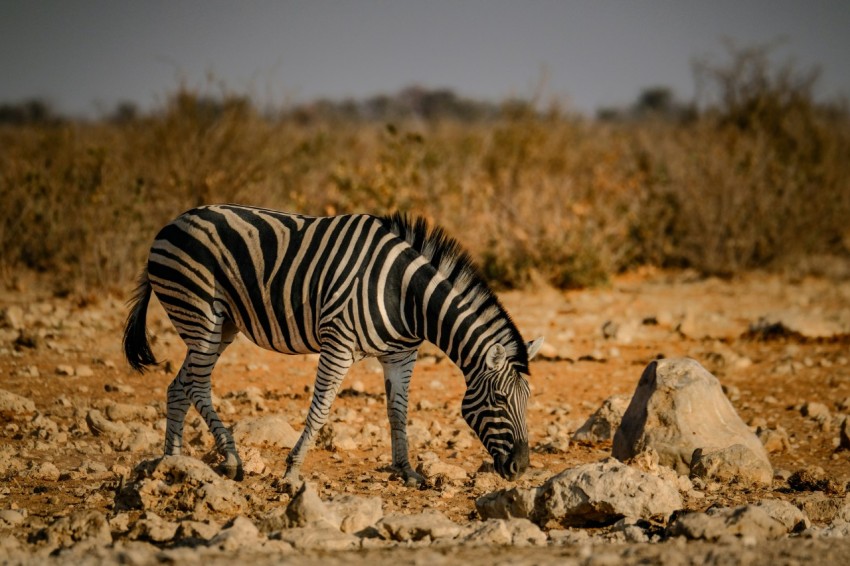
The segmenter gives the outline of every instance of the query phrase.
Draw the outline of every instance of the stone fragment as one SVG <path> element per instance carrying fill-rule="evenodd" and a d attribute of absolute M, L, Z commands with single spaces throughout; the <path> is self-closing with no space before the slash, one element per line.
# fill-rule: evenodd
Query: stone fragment
<path fill-rule="evenodd" d="M 812 522 L 821 524 L 833 522 L 847 501 L 829 497 L 824 492 L 814 492 L 795 497 L 794 502 L 798 508 L 805 513 Z"/>
<path fill-rule="evenodd" d="M 456 537 L 461 531 L 460 526 L 453 522 L 440 512 L 435 510 L 430 510 L 414 515 L 405 515 L 397 513 L 392 513 L 383 517 L 374 527 L 381 537 L 385 539 L 406 542 L 406 541 L 435 540 Z"/>
<path fill-rule="evenodd" d="M 736 483 L 743 486 L 771 486 L 773 479 L 773 470 L 771 466 L 747 447 L 741 444 L 737 444 L 711 452 L 706 452 L 701 449 L 696 449 L 691 459 L 690 475 L 706 481 L 715 481 L 723 483 Z"/>
<path fill-rule="evenodd" d="M 289 424 L 285 418 L 279 415 L 268 415 L 260 417 L 256 417 L 244 419 L 233 426 L 233 433 L 234 439 L 238 445 L 248 445 L 258 447 L 272 447 L 280 449 L 288 449 L 293 447 L 300 436 Z"/>
<path fill-rule="evenodd" d="M 350 534 L 344 533 L 339 530 L 329 526 L 321 527 L 301 527 L 282 530 L 274 534 L 271 538 L 287 542 L 299 550 L 345 551 L 360 548 L 360 539 Z"/>
<path fill-rule="evenodd" d="M 80 377 L 93 377 L 94 373 L 91 367 L 87 365 L 80 365 L 75 367 L 73 371 L 73 375 Z"/>
<path fill-rule="evenodd" d="M 572 441 L 591 444 L 612 440 L 615 432 L 620 424 L 631 399 L 630 395 L 621 394 L 609 397 L 602 404 L 572 436 Z"/>
<path fill-rule="evenodd" d="M 22 523 L 26 517 L 26 515 L 24 511 L 12 509 L 4 509 L 0 511 L 0 526 L 8 526 L 13 527 Z"/>
<path fill-rule="evenodd" d="M 74 375 L 74 367 L 66 364 L 61 364 L 56 366 L 55 370 L 55 374 L 62 376 L 69 376 L 69 377 Z"/>
<path fill-rule="evenodd" d="M 443 462 L 438 459 L 434 459 L 423 462 L 417 467 L 417 471 L 432 481 L 438 478 L 460 482 L 468 480 L 468 473 L 461 467 Z"/>
<path fill-rule="evenodd" d="M 739 444 L 744 445 L 769 467 L 767 454 L 760 441 L 741 419 L 724 394 L 718 380 L 694 360 L 686 358 L 652 361 L 643 373 L 621 423 L 614 436 L 612 453 L 617 459 L 626 460 L 650 448 L 657 450 L 661 464 L 671 467 L 681 474 L 688 474 L 694 449 L 702 448 L 704 452 L 711 452 Z"/>
<path fill-rule="evenodd" d="M 791 444 L 789 436 L 786 430 L 779 425 L 776 429 L 771 429 L 759 427 L 756 433 L 759 439 L 768 453 L 784 453 L 791 450 Z"/>
<path fill-rule="evenodd" d="M 116 498 L 116 510 L 141 509 L 154 512 L 163 517 L 176 513 L 183 519 L 188 512 L 194 520 L 203 520 L 215 515 L 226 515 L 231 516 L 248 511 L 248 504 L 237 488 L 235 483 L 221 477 L 204 463 L 188 456 L 167 456 L 160 459 L 143 461 L 134 470 L 132 479 L 119 493 Z"/>
<path fill-rule="evenodd" d="M 108 545 L 112 543 L 112 535 L 106 518 L 101 512 L 94 510 L 81 510 L 72 512 L 69 516 L 58 519 L 46 529 L 46 537 L 48 546 L 52 548 L 63 548 L 76 547 L 81 545 L 86 548 L 90 548 Z"/>
<path fill-rule="evenodd" d="M 156 409 L 152 406 L 111 402 L 106 406 L 105 411 L 107 418 L 112 421 L 120 421 L 124 422 L 141 420 L 146 421 L 153 421 L 158 417 Z"/>
<path fill-rule="evenodd" d="M 510 545 L 519 547 L 524 546 L 546 545 L 548 539 L 546 534 L 536 525 L 527 519 L 512 518 L 514 519 L 489 519 L 474 527 L 472 531 L 463 538 L 464 543 L 479 546 L 505 546 Z"/>
<path fill-rule="evenodd" d="M 132 540 L 145 540 L 156 543 L 167 542 L 174 538 L 178 528 L 178 523 L 166 520 L 151 511 L 146 511 L 139 520 L 132 525 L 128 534 L 128 538 Z"/>
<path fill-rule="evenodd" d="M 180 522 L 176 533 L 174 539 L 182 542 L 185 544 L 190 544 L 195 541 L 202 541 L 205 543 L 213 538 L 221 529 L 220 525 L 207 521 L 199 521 L 188 520 Z"/>
<path fill-rule="evenodd" d="M 32 400 L 8 391 L 0 389 L 0 412 L 7 413 L 20 414 L 33 413 L 36 409 L 35 404 Z"/>
<path fill-rule="evenodd" d="M 714 508 L 705 513 L 693 512 L 682 514 L 671 523 L 667 530 L 669 536 L 682 536 L 694 540 L 705 540 L 710 542 L 727 541 L 742 538 L 757 541 L 780 538 L 785 535 L 787 531 L 786 527 L 779 521 L 773 518 L 763 509 L 753 505 L 745 505 L 740 507 L 728 508 Z"/>
<path fill-rule="evenodd" d="M 123 423 L 109 421 L 98 409 L 92 409 L 87 412 L 86 421 L 93 435 L 98 436 L 102 435 L 115 438 L 122 438 L 130 435 L 130 429 Z"/>
<path fill-rule="evenodd" d="M 782 523 L 788 533 L 798 533 L 803 531 L 811 526 L 811 522 L 804 512 L 790 502 L 777 499 L 765 499 L 756 503 L 756 507 L 762 509 L 772 518 Z"/>
<path fill-rule="evenodd" d="M 526 488 L 516 487 L 487 493 L 476 499 L 475 504 L 477 512 L 482 519 L 499 519 L 522 518 L 530 519 L 535 516 L 535 506 L 538 493 L 540 488 Z"/>
<path fill-rule="evenodd" d="M 301 485 L 287 507 L 285 514 L 289 527 L 322 526 L 328 526 L 336 529 L 340 529 L 341 521 L 337 514 L 322 501 L 316 491 L 310 483 L 305 481 Z"/>
<path fill-rule="evenodd" d="M 251 520 L 242 516 L 237 516 L 232 520 L 218 533 L 209 541 L 208 546 L 216 548 L 223 551 L 231 551 L 246 547 L 255 547 L 260 545 L 265 538 Z"/>
<path fill-rule="evenodd" d="M 340 518 L 340 530 L 345 533 L 357 533 L 373 525 L 383 517 L 383 503 L 381 497 L 377 496 L 371 497 L 366 497 L 354 495 L 338 495 L 327 502 L 327 506 L 334 515 Z"/>

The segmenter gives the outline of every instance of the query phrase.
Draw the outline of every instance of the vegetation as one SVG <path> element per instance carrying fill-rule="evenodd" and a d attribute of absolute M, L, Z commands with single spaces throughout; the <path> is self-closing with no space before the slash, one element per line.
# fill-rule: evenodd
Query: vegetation
<path fill-rule="evenodd" d="M 599 284 L 613 274 L 642 265 L 689 267 L 705 274 L 732 275 L 751 268 L 787 266 L 810 254 L 848 254 L 850 204 L 850 121 L 846 107 L 814 101 L 815 75 L 772 65 L 765 49 L 732 50 L 727 64 L 701 64 L 696 67 L 702 101 L 682 105 L 662 88 L 647 89 L 630 110 L 603 113 L 595 120 L 573 116 L 555 107 L 540 111 L 528 102 L 510 101 L 496 107 L 459 98 L 449 91 L 408 90 L 395 97 L 379 97 L 363 103 L 320 102 L 273 115 L 261 113 L 248 99 L 226 95 L 213 97 L 181 90 L 159 111 L 145 115 L 124 104 L 113 115 L 93 123 L 57 118 L 48 106 L 37 103 L 0 107 L 0 275 L 25 267 L 51 274 L 70 287 L 126 285 L 134 278 L 158 229 L 181 211 L 201 203 L 234 202 L 320 215 L 354 212 L 382 214 L 400 209 L 420 214 L 445 227 L 468 248 L 489 280 L 502 287 L 517 287 L 539 278 L 563 288 Z"/>

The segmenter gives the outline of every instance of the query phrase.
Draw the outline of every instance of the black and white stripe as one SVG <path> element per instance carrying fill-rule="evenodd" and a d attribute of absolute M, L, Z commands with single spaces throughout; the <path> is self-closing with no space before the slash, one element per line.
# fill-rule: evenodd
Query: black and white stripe
<path fill-rule="evenodd" d="M 156 362 L 147 342 L 145 312 L 154 291 L 188 349 L 183 365 L 169 388 L 165 453 L 181 453 L 183 422 L 190 403 L 202 414 L 225 458 L 224 469 L 230 477 L 241 475 L 241 464 L 231 436 L 211 406 L 210 375 L 220 355 L 240 331 L 261 347 L 289 354 L 320 352 L 314 393 L 302 435 L 288 457 L 287 477 L 296 477 L 315 435 L 327 420 L 331 405 L 350 366 L 362 357 L 376 356 L 384 368 L 394 465 L 410 483 L 422 481 L 409 464 L 406 432 L 408 388 L 418 346 L 426 339 L 441 348 L 463 371 L 468 386 L 462 405 L 463 416 L 491 454 L 498 473 L 515 479 L 528 465 L 526 407 L 529 394 L 528 362 L 542 341 L 526 344 L 497 298 L 477 274 L 467 254 L 440 229 L 428 229 L 423 219 L 412 221 L 403 216 L 379 217 L 364 215 L 310 217 L 236 205 L 216 205 L 191 209 L 163 228 L 156 237 L 124 330 L 124 349 L 130 365 L 139 371 Z"/>

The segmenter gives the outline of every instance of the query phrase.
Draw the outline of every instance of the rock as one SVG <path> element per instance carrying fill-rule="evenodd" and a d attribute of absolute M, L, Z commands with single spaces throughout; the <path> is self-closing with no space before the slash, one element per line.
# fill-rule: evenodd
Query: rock
<path fill-rule="evenodd" d="M 267 416 L 244 419 L 233 426 L 233 436 L 237 444 L 243 444 L 258 447 L 272 447 L 280 449 L 288 449 L 293 447 L 300 436 L 289 424 L 285 418 L 279 415 L 267 415 Z"/>
<path fill-rule="evenodd" d="M 4 413 L 23 414 L 31 413 L 36 410 L 35 403 L 29 399 L 8 391 L 0 389 L 0 412 Z"/>
<path fill-rule="evenodd" d="M 161 434 L 149 426 L 132 423 L 129 435 L 120 439 L 120 441 L 115 443 L 117 451 L 142 452 L 150 452 L 155 451 L 159 448 L 163 441 Z"/>
<path fill-rule="evenodd" d="M 74 375 L 74 367 L 66 364 L 61 364 L 56 366 L 54 373 L 61 376 L 69 376 L 69 377 Z"/>
<path fill-rule="evenodd" d="M 476 499 L 475 504 L 477 512 L 482 519 L 499 519 L 522 518 L 529 519 L 535 516 L 535 508 L 536 500 L 540 488 L 524 488 L 516 487 L 486 494 Z"/>
<path fill-rule="evenodd" d="M 801 411 L 802 415 L 816 421 L 821 422 L 829 421 L 831 415 L 828 407 L 824 404 L 816 402 L 808 402 L 803 405 Z"/>
<path fill-rule="evenodd" d="M 769 453 L 784 453 L 791 450 L 791 443 L 787 432 L 783 427 L 779 426 L 775 429 L 770 429 L 759 427 L 756 432 L 757 436 L 762 443 L 765 449 Z"/>
<path fill-rule="evenodd" d="M 185 544 L 190 544 L 195 541 L 202 541 L 205 543 L 213 538 L 221 529 L 220 525 L 210 522 L 206 522 L 188 520 L 180 522 L 176 533 L 173 540 L 180 541 Z"/>
<path fill-rule="evenodd" d="M 0 526 L 9 526 L 13 527 L 22 523 L 26 517 L 25 512 L 19 510 L 5 509 L 0 511 Z"/>
<path fill-rule="evenodd" d="M 789 487 L 796 491 L 825 491 L 830 493 L 843 494 L 845 490 L 845 486 L 834 478 L 827 475 L 823 468 L 816 466 L 810 466 L 796 471 L 788 479 Z"/>
<path fill-rule="evenodd" d="M 572 436 L 572 441 L 593 444 L 611 440 L 620 424 L 631 399 L 630 395 L 621 394 L 609 397 L 602 404 Z"/>
<path fill-rule="evenodd" d="M 724 449 L 736 444 L 742 444 L 766 464 L 770 465 L 766 452 L 760 441 L 741 419 L 725 396 L 717 379 L 694 360 L 686 358 L 657 360 L 649 364 L 643 373 L 621 423 L 614 436 L 612 453 L 617 459 L 626 460 L 652 447 L 658 452 L 661 464 L 668 466 L 683 474 L 690 472 L 691 457 L 697 448 L 702 448 L 705 453 Z"/>
<path fill-rule="evenodd" d="M 462 467 L 442 462 L 438 459 L 424 461 L 417 467 L 417 471 L 429 479 L 433 481 L 440 478 L 457 482 L 465 482 L 468 478 L 468 474 Z"/>
<path fill-rule="evenodd" d="M 24 311 L 19 305 L 10 305 L 0 310 L 0 328 L 9 328 L 15 330 L 22 330 L 24 327 Z"/>
<path fill-rule="evenodd" d="M 456 537 L 461 531 L 460 526 L 450 520 L 440 512 L 435 510 L 428 510 L 416 515 L 406 515 L 394 513 L 385 516 L 375 525 L 375 529 L 381 537 L 388 540 L 403 541 L 433 540 Z"/>
<path fill-rule="evenodd" d="M 676 483 L 666 482 L 656 475 L 643 472 L 612 459 L 608 459 L 601 462 L 587 464 L 570 469 L 550 478 L 541 487 L 533 489 L 515 488 L 494 492 L 476 499 L 476 508 L 481 518 L 526 518 L 544 526 L 551 522 L 566 526 L 575 526 L 611 524 L 624 517 L 633 518 L 665 518 L 683 505 Z"/>
<path fill-rule="evenodd" d="M 123 421 L 121 422 L 142 420 L 147 421 L 153 421 L 158 417 L 156 409 L 152 406 L 148 405 L 142 405 L 119 403 L 112 402 L 106 406 L 105 410 L 107 418 L 112 421 Z"/>
<path fill-rule="evenodd" d="M 94 510 L 73 511 L 68 517 L 62 517 L 49 526 L 46 530 L 46 535 L 48 546 L 54 548 L 67 548 L 81 545 L 85 548 L 89 548 L 108 545 L 112 543 L 112 537 L 106 517 L 101 512 Z"/>
<path fill-rule="evenodd" d="M 691 460 L 690 475 L 705 481 L 715 481 L 723 483 L 735 483 L 745 486 L 771 486 L 773 479 L 773 470 L 771 466 L 745 446 L 740 444 L 736 444 L 729 447 L 710 452 L 706 452 L 699 448 L 695 450 Z"/>
<path fill-rule="evenodd" d="M 822 492 L 815 492 L 796 497 L 794 500 L 796 506 L 801 509 L 812 522 L 819 523 L 828 523 L 836 519 L 847 501 L 828 497 Z"/>
<path fill-rule="evenodd" d="M 92 434 L 98 437 L 102 435 L 115 438 L 123 438 L 130 436 L 130 429 L 123 423 L 110 421 L 99 411 L 95 409 L 90 409 L 86 416 L 86 421 Z"/>
<path fill-rule="evenodd" d="M 337 514 L 322 501 L 310 483 L 304 481 L 287 507 L 285 514 L 288 521 L 287 526 L 292 527 L 317 526 L 329 526 L 336 529 L 340 529 L 341 521 Z"/>
<path fill-rule="evenodd" d="M 141 509 L 154 512 L 162 516 L 177 513 L 183 518 L 188 511 L 194 520 L 202 520 L 217 514 L 230 516 L 248 511 L 248 504 L 237 488 L 235 483 L 221 477 L 204 463 L 187 456 L 167 456 L 160 459 L 148 460 L 139 464 L 134 471 L 132 481 L 121 490 L 116 498 L 116 510 Z"/>
<path fill-rule="evenodd" d="M 224 528 L 209 541 L 208 546 L 216 548 L 223 551 L 231 551 L 246 547 L 255 547 L 261 544 L 265 538 L 251 520 L 245 517 L 237 516 L 233 520 L 226 524 Z"/>
<path fill-rule="evenodd" d="M 145 540 L 153 542 L 167 542 L 174 538 L 178 528 L 178 523 L 165 520 L 156 514 L 150 511 L 146 511 L 143 515 L 130 529 L 127 537 L 131 540 Z"/>
<path fill-rule="evenodd" d="M 40 463 L 30 462 L 31 467 L 27 474 L 31 478 L 44 481 L 53 482 L 58 481 L 61 475 L 59 469 L 51 462 L 42 462 Z"/>
<path fill-rule="evenodd" d="M 783 524 L 770 516 L 764 509 L 753 505 L 747 505 L 733 508 L 714 508 L 705 513 L 695 512 L 684 513 L 675 519 L 667 529 L 667 534 L 672 537 L 681 536 L 694 540 L 705 540 L 711 542 L 741 538 L 756 541 L 779 538 L 785 535 L 787 530 Z"/>
<path fill-rule="evenodd" d="M 342 495 L 334 497 L 326 504 L 334 515 L 340 518 L 340 530 L 345 533 L 357 533 L 373 525 L 383 517 L 383 502 L 380 496 L 367 497 L 352 495 Z"/>
<path fill-rule="evenodd" d="M 622 518 L 665 518 L 683 506 L 682 500 L 677 488 L 665 482 L 657 476 L 642 472 L 612 459 L 608 459 L 601 462 L 587 464 L 566 470 L 546 481 L 537 494 L 533 520 L 544 526 L 550 520 L 565 526 L 573 526 L 593 524 L 610 524 Z"/>
<path fill-rule="evenodd" d="M 275 533 L 271 538 L 287 542 L 299 550 L 343 551 L 359 548 L 361 540 L 356 537 L 329 526 L 322 527 L 303 527 L 287 529 Z"/>
<path fill-rule="evenodd" d="M 811 526 L 811 522 L 807 516 L 796 506 L 786 501 L 775 499 L 765 499 L 756 503 L 756 507 L 762 509 L 772 518 L 782 523 L 788 533 L 798 533 L 803 531 Z"/>
<path fill-rule="evenodd" d="M 489 519 L 474 528 L 472 532 L 464 537 L 464 543 L 479 546 L 528 546 L 545 545 L 548 539 L 546 535 L 537 525 L 526 519 L 513 518 L 508 520 L 500 519 Z"/>
<path fill-rule="evenodd" d="M 75 367 L 73 371 L 73 375 L 80 377 L 93 377 L 94 373 L 90 366 L 86 365 L 80 365 Z"/>

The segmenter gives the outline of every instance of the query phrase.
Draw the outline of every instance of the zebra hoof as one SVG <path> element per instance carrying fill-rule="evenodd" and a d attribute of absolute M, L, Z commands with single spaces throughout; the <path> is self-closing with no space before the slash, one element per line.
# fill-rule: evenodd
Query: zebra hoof
<path fill-rule="evenodd" d="M 409 487 L 423 489 L 428 486 L 426 478 L 411 469 L 409 469 L 402 472 L 401 474 L 405 487 Z"/>
<path fill-rule="evenodd" d="M 242 481 L 244 478 L 244 472 L 241 460 L 239 459 L 238 455 L 232 454 L 228 454 L 224 462 L 219 467 L 219 472 L 226 478 L 236 481 Z"/>

